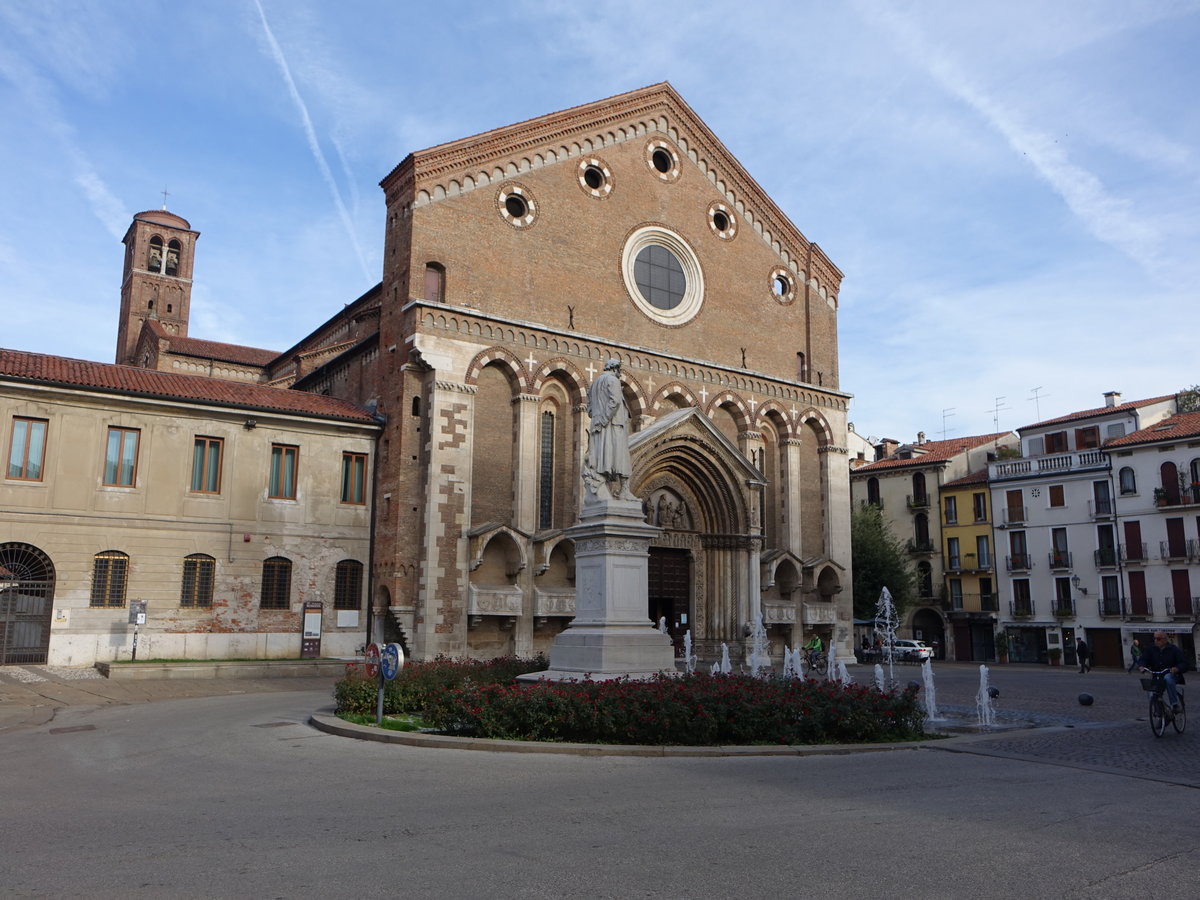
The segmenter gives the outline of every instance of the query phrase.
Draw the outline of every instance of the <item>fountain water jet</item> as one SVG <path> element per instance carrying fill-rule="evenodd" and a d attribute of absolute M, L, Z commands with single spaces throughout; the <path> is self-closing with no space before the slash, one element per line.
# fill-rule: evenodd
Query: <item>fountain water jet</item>
<path fill-rule="evenodd" d="M 692 642 L 690 628 L 685 633 L 683 641 L 684 645 L 684 659 L 686 672 L 690 675 L 694 673 L 697 660 L 696 656 L 692 651 Z"/>
<path fill-rule="evenodd" d="M 888 666 L 888 677 L 889 683 L 895 684 L 894 671 L 894 649 L 899 621 L 898 614 L 889 590 L 885 585 L 882 589 L 877 605 L 874 630 L 883 648 Z"/>
<path fill-rule="evenodd" d="M 982 729 L 991 728 L 995 723 L 995 713 L 992 702 L 992 698 L 989 688 L 989 680 L 988 669 L 986 665 L 980 665 L 980 685 L 977 695 L 978 725 Z"/>
<path fill-rule="evenodd" d="M 882 693 L 886 691 L 886 685 L 882 665 L 877 663 L 874 667 L 874 682 L 877 689 Z"/>
<path fill-rule="evenodd" d="M 926 718 L 930 721 L 942 721 L 937 709 L 934 686 L 934 681 L 931 660 L 927 658 L 922 663 L 922 673 L 924 685 L 924 702 L 926 710 Z"/>
<path fill-rule="evenodd" d="M 767 650 L 767 633 L 763 624 L 761 611 L 756 616 L 751 630 L 752 642 L 748 658 L 751 677 L 759 677 L 763 669 L 770 669 L 770 662 Z"/>

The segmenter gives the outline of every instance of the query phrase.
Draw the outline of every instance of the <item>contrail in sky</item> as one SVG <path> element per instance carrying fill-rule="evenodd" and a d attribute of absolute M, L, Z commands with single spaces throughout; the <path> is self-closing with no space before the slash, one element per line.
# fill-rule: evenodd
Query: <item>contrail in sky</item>
<path fill-rule="evenodd" d="M 331 192 L 340 217 L 354 249 L 368 286 L 377 280 L 371 275 L 364 255 L 357 239 L 350 217 L 335 180 L 318 141 L 308 110 L 298 90 L 285 57 L 269 26 L 260 0 L 255 0 L 255 4 L 260 16 L 265 35 L 271 49 L 272 55 L 280 69 L 291 96 L 300 114 L 310 150 Z"/>

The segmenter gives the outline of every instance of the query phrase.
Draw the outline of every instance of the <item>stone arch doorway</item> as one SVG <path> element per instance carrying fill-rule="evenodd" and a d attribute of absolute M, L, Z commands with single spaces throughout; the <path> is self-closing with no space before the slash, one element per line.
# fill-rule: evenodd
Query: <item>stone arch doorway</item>
<path fill-rule="evenodd" d="M 924 608 L 916 611 L 913 617 L 912 625 L 914 638 L 921 640 L 933 648 L 935 657 L 942 660 L 945 655 L 946 638 L 945 633 L 945 624 L 940 615 L 932 609 Z"/>
<path fill-rule="evenodd" d="M 46 554 L 32 545 L 12 542 L 0 544 L 0 665 L 43 664 L 47 662 L 50 634 L 51 616 L 56 578 L 53 564 Z"/>

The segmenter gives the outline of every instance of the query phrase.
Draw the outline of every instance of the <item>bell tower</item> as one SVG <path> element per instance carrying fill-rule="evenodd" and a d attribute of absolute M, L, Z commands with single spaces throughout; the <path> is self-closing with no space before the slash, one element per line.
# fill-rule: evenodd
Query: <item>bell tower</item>
<path fill-rule="evenodd" d="M 126 248 L 121 287 L 121 303 L 115 363 L 139 366 L 135 356 L 143 322 L 156 319 L 167 333 L 187 337 L 195 244 L 199 236 L 186 220 L 164 209 L 136 213 L 123 239 Z"/>

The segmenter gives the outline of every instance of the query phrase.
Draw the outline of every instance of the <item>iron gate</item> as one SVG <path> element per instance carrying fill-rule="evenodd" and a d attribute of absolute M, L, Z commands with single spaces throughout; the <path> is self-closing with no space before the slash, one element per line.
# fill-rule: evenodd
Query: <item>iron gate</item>
<path fill-rule="evenodd" d="M 0 543 L 0 665 L 27 664 L 43 664 L 47 661 L 55 581 L 53 564 L 43 552 L 27 543 Z"/>

